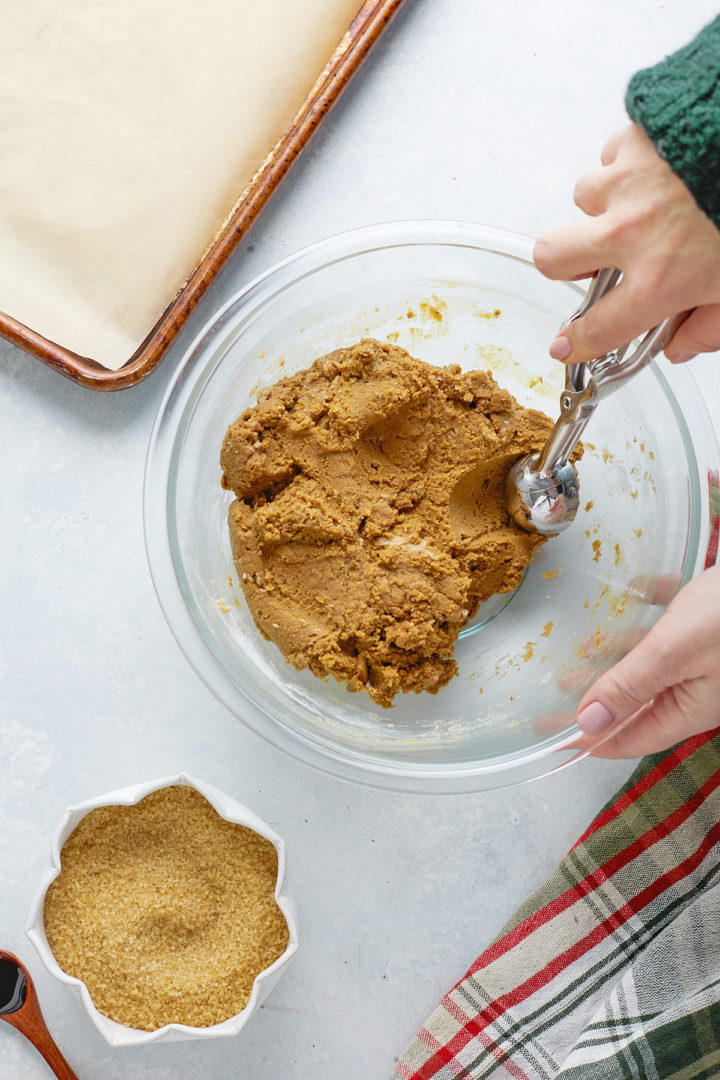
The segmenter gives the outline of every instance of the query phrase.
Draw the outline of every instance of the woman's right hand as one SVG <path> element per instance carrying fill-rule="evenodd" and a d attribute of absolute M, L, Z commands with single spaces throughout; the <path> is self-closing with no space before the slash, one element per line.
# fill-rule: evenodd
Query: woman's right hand
<path fill-rule="evenodd" d="M 690 192 L 660 155 L 639 126 L 632 124 L 613 135 L 602 151 L 602 167 L 581 178 L 575 188 L 575 202 L 589 216 L 577 222 L 548 232 L 536 242 L 534 257 L 539 270 L 548 278 L 571 280 L 589 276 L 602 267 L 616 267 L 624 273 L 621 282 L 583 317 L 561 331 L 550 346 L 550 355 L 567 363 L 586 362 L 628 342 L 669 317 L 687 311 L 691 312 L 664 351 L 672 362 L 682 362 L 699 353 L 720 350 L 720 232 L 698 206 Z"/>

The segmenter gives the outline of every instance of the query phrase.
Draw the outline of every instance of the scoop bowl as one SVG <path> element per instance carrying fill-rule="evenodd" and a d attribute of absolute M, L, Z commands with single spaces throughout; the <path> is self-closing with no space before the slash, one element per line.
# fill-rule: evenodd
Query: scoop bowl
<path fill-rule="evenodd" d="M 508 475 L 506 494 L 508 509 L 515 522 L 522 527 L 546 535 L 554 535 L 563 531 L 574 521 L 580 505 L 580 501 L 577 472 L 570 461 L 546 471 L 537 471 L 538 456 L 532 455 L 521 459 L 512 466 Z"/>

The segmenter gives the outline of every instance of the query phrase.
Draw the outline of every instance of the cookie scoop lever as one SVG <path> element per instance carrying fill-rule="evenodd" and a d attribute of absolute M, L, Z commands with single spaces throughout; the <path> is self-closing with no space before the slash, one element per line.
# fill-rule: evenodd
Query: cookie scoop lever
<path fill-rule="evenodd" d="M 578 482 L 571 455 L 599 402 L 637 373 L 662 351 L 684 318 L 684 314 L 667 319 L 646 333 L 639 345 L 629 354 L 627 345 L 587 363 L 567 364 L 565 388 L 560 397 L 560 416 L 540 453 L 522 458 L 510 469 L 507 482 L 507 505 L 513 519 L 525 529 L 549 535 L 564 531 L 574 520 L 579 504 Z M 622 272 L 612 267 L 596 272 L 584 301 L 564 325 L 579 319 L 618 283 Z"/>

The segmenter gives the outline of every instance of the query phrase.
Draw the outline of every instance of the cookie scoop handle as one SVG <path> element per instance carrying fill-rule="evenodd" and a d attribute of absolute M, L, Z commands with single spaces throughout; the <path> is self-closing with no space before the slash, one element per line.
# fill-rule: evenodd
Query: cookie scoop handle
<path fill-rule="evenodd" d="M 559 533 L 572 524 L 579 506 L 579 493 L 577 475 L 570 458 L 599 402 L 640 371 L 664 349 L 688 313 L 682 313 L 664 321 L 647 332 L 635 349 L 628 353 L 629 346 L 624 346 L 590 362 L 566 366 L 566 385 L 560 397 L 560 415 L 541 452 L 524 458 L 513 466 L 508 477 L 507 488 L 508 507 L 514 520 L 526 529 L 548 535 Z M 581 305 L 566 321 L 565 326 L 581 317 L 616 285 L 622 275 L 616 268 L 606 268 L 597 272 Z"/>

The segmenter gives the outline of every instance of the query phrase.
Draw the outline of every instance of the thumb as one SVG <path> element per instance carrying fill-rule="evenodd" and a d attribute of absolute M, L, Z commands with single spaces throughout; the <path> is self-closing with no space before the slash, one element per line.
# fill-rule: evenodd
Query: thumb
<path fill-rule="evenodd" d="M 692 736 L 714 728 L 718 719 L 717 715 L 709 722 L 696 695 L 682 687 L 671 687 L 660 694 L 648 705 L 643 706 L 632 718 L 631 722 L 622 725 L 610 738 L 591 748 L 593 756 L 605 758 L 633 758 L 664 750 Z M 683 698 L 687 699 L 683 708 Z"/>
<path fill-rule="evenodd" d="M 699 353 L 712 352 L 720 349 L 720 304 L 709 304 L 695 309 L 681 325 L 666 348 L 665 355 L 673 363 L 685 362 Z"/>
<path fill-rule="evenodd" d="M 582 317 L 566 325 L 552 343 L 549 350 L 551 356 L 566 363 L 587 362 L 631 341 L 653 325 L 652 313 L 647 313 L 636 304 L 628 301 L 628 285 L 623 281 L 602 298 Z"/>
<path fill-rule="evenodd" d="M 637 714 L 644 707 L 650 708 L 662 698 L 662 721 L 664 726 L 675 719 L 672 704 L 665 692 L 682 681 L 688 665 L 684 649 L 675 642 L 672 628 L 667 632 L 667 614 L 631 651 L 596 681 L 580 702 L 577 715 L 578 726 L 586 735 L 597 735 Z"/>

